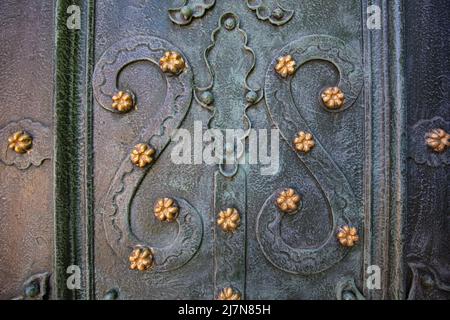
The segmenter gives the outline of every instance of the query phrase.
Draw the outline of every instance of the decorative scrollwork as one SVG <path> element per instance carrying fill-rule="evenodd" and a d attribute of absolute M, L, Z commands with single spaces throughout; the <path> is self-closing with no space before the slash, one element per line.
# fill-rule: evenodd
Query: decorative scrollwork
<path fill-rule="evenodd" d="M 257 239 L 266 258 L 274 265 L 280 269 L 293 274 L 314 274 L 326 270 L 341 260 L 348 253 L 348 248 L 341 247 L 336 237 L 339 226 L 350 225 L 358 227 L 361 217 L 361 213 L 357 211 L 353 191 L 346 177 L 317 139 L 316 138 L 314 152 L 307 154 L 297 152 L 292 144 L 292 138 L 298 132 L 303 130 L 311 132 L 310 128 L 302 115 L 300 108 L 295 104 L 290 85 L 291 78 L 286 79 L 279 76 L 275 71 L 276 57 L 291 55 L 299 68 L 307 62 L 317 60 L 325 60 L 334 64 L 340 73 L 339 87 L 343 89 L 347 94 L 346 102 L 339 112 L 347 109 L 354 104 L 361 90 L 363 82 L 363 74 L 359 57 L 339 39 L 330 36 L 314 35 L 293 42 L 286 46 L 273 60 L 266 75 L 265 94 L 266 102 L 273 122 L 278 127 L 283 138 L 291 147 L 301 162 L 306 166 L 322 192 L 329 205 L 333 225 L 332 230 L 325 242 L 313 248 L 293 248 L 283 241 L 280 225 L 283 215 L 279 213 L 275 205 L 278 191 L 273 193 L 265 202 L 257 218 Z"/>
<path fill-rule="evenodd" d="M 169 8 L 169 17 L 174 24 L 182 25 L 186 25 L 190 23 L 194 18 L 201 18 L 206 12 L 206 11 L 214 6 L 216 1 L 214 0 L 184 0 L 183 4 L 179 7 L 175 8 Z"/>
<path fill-rule="evenodd" d="M 185 199 L 175 198 L 180 208 L 177 222 L 179 226 L 177 235 L 170 245 L 159 248 L 143 242 L 134 235 L 129 225 L 130 207 L 141 182 L 146 175 L 150 167 L 139 168 L 126 157 L 122 162 L 113 179 L 110 187 L 102 203 L 101 210 L 107 241 L 116 254 L 125 262 L 128 258 L 130 253 L 136 245 L 140 245 L 151 248 L 154 259 L 151 270 L 158 272 L 170 271 L 179 268 L 188 262 L 198 250 L 203 236 L 203 225 L 200 214 Z M 167 51 L 182 52 L 166 41 L 155 37 L 137 36 L 122 40 L 114 45 L 103 54 L 96 66 L 93 79 L 94 93 L 96 99 L 103 108 L 112 111 L 109 107 L 112 93 L 117 91 L 116 85 L 118 74 L 122 69 L 133 62 L 147 60 L 159 67 L 160 59 Z M 163 105 L 153 107 L 154 120 L 141 132 L 135 143 L 144 143 L 153 147 L 156 151 L 152 156 L 152 160 L 156 161 L 169 143 L 172 132 L 180 126 L 189 109 L 192 97 L 192 71 L 187 67 L 178 76 L 166 75 L 167 91 Z M 187 59 L 183 55 L 183 60 L 187 63 Z"/>
<path fill-rule="evenodd" d="M 213 112 L 208 124 L 209 127 L 226 130 L 230 128 L 237 129 L 243 128 L 246 132 L 243 136 L 238 138 L 242 141 L 247 137 L 252 126 L 251 122 L 247 114 L 247 110 L 252 106 L 258 103 L 263 97 L 263 91 L 259 88 L 253 88 L 249 85 L 248 80 L 255 68 L 256 58 L 254 51 L 248 46 L 248 39 L 247 34 L 244 30 L 240 28 L 240 21 L 238 16 L 233 13 L 225 13 L 221 17 L 217 28 L 211 34 L 212 42 L 206 49 L 204 53 L 204 60 L 207 67 L 210 78 L 208 85 L 203 87 L 196 87 L 194 91 L 194 96 L 197 102 L 203 107 Z M 216 58 L 217 62 L 226 65 L 233 66 L 233 72 L 223 72 L 223 67 L 220 73 L 214 71 L 210 60 L 213 50 L 217 53 Z M 227 171 L 220 166 L 221 173 L 230 178 L 236 174 L 238 166 L 236 164 L 232 170 Z M 239 69 L 235 69 L 236 61 L 242 61 L 239 65 Z M 242 48 L 247 55 L 242 56 L 242 51 L 238 48 Z M 236 45 L 235 41 L 238 36 L 240 40 Z M 237 160 L 241 157 L 242 153 L 237 155 Z M 226 86 L 227 92 L 223 93 Z"/>
<path fill-rule="evenodd" d="M 282 7 L 277 0 L 246 0 L 247 5 L 251 10 L 255 11 L 256 15 L 260 20 L 267 21 L 274 25 L 279 26 L 283 25 L 290 21 L 296 11 L 290 10 Z"/>
<path fill-rule="evenodd" d="M 14 166 L 22 170 L 29 168 L 32 165 L 39 166 L 46 160 L 50 159 L 52 154 L 51 130 L 40 123 L 27 119 L 25 119 L 18 122 L 14 122 L 9 124 L 0 130 L 0 150 L 4 150 L 0 154 L 0 161 L 6 165 L 10 166 Z M 15 139 L 22 139 L 28 137 L 27 139 L 20 141 Z"/>

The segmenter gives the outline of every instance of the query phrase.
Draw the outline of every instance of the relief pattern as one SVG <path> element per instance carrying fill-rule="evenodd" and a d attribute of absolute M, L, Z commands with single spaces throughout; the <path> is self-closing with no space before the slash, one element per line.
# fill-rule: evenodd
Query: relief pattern
<path fill-rule="evenodd" d="M 346 177 L 317 138 L 313 151 L 307 154 L 296 152 L 298 158 L 306 167 L 322 192 L 324 200 L 328 202 L 333 223 L 332 231 L 325 242 L 312 249 L 292 248 L 282 239 L 280 225 L 283 215 L 276 209 L 276 199 L 281 189 L 274 192 L 266 201 L 261 209 L 257 219 L 257 238 L 266 258 L 276 267 L 287 272 L 295 274 L 314 274 L 327 270 L 342 259 L 348 253 L 349 249 L 339 245 L 336 236 L 341 226 L 349 225 L 361 230 L 362 212 L 357 212 L 353 191 Z M 325 60 L 334 64 L 339 72 L 340 78 L 338 86 L 347 95 L 344 105 L 339 110 L 331 110 L 322 105 L 317 105 L 331 113 L 338 112 L 343 112 L 354 104 L 360 93 L 363 82 L 363 74 L 360 59 L 342 40 L 330 36 L 318 35 L 312 35 L 293 42 L 284 47 L 273 60 L 266 75 L 265 92 L 265 98 L 273 123 L 278 127 L 283 138 L 291 147 L 294 153 L 296 151 L 292 145 L 292 139 L 298 132 L 305 131 L 312 132 L 303 117 L 301 107 L 295 104 L 290 85 L 291 79 L 280 76 L 275 69 L 278 57 L 291 55 L 296 62 L 297 69 L 309 61 L 320 60 Z"/>
<path fill-rule="evenodd" d="M 24 170 L 28 168 L 32 165 L 38 167 L 46 160 L 51 159 L 52 151 L 52 137 L 50 129 L 46 127 L 42 124 L 29 119 L 24 119 L 17 122 L 13 122 L 0 129 L 0 148 L 3 152 L 0 152 L 0 161 L 7 166 L 14 166 L 20 170 Z M 9 141 L 15 132 L 23 132 L 31 137 L 32 141 L 32 145 L 23 152 L 17 152 L 9 147 Z"/>
<path fill-rule="evenodd" d="M 123 261 L 127 261 L 130 253 L 137 245 L 151 248 L 154 258 L 151 270 L 157 272 L 164 272 L 174 270 L 181 267 L 189 261 L 197 251 L 202 240 L 203 232 L 203 225 L 201 217 L 197 211 L 187 200 L 174 197 L 179 206 L 179 212 L 176 222 L 179 226 L 178 233 L 173 241 L 169 245 L 159 248 L 143 242 L 133 234 L 130 225 L 130 207 L 142 181 L 150 169 L 151 165 L 141 168 L 134 165 L 127 156 L 122 162 L 103 201 L 101 209 L 106 236 L 109 244 L 115 252 Z M 125 39 L 115 44 L 106 51 L 96 65 L 93 79 L 94 95 L 100 105 L 108 111 L 115 112 L 110 106 L 113 94 L 121 89 L 116 87 L 119 72 L 128 65 L 134 62 L 144 60 L 149 61 L 159 66 L 161 57 L 167 52 L 182 52 L 178 49 L 163 39 L 149 36 L 138 36 Z M 182 56 L 187 65 L 180 74 L 166 74 L 167 92 L 163 105 L 154 106 L 154 114 L 151 122 L 141 132 L 140 136 L 136 138 L 136 143 L 146 143 L 154 148 L 155 152 L 152 156 L 152 162 L 156 161 L 169 143 L 171 134 L 180 126 L 189 109 L 192 97 L 192 72 L 186 58 Z"/>

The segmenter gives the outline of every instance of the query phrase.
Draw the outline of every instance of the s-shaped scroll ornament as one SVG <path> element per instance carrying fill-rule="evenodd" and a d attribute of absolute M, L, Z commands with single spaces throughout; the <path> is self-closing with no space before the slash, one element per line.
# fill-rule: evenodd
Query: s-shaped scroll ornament
<path fill-rule="evenodd" d="M 345 102 L 342 107 L 336 110 L 329 110 L 317 100 L 317 108 L 321 107 L 328 112 L 343 112 L 354 104 L 360 93 L 363 82 L 363 75 L 360 57 L 340 39 L 333 37 L 321 35 L 315 35 L 302 38 L 289 44 L 281 50 L 273 60 L 267 71 L 265 86 L 265 98 L 272 121 L 278 127 L 283 138 L 310 173 L 328 205 L 332 222 L 331 231 L 325 241 L 312 248 L 294 248 L 288 245 L 282 238 L 280 225 L 284 215 L 277 207 L 277 198 L 280 190 L 276 190 L 265 202 L 257 218 L 257 239 L 266 258 L 276 267 L 287 272 L 295 274 L 316 274 L 328 269 L 340 261 L 351 250 L 350 246 L 341 245 L 338 236 L 342 227 L 347 226 L 355 227 L 360 231 L 361 214 L 356 207 L 356 200 L 349 182 L 344 174 L 318 139 L 314 139 L 314 148 L 307 153 L 298 151 L 292 141 L 298 132 L 313 132 L 302 114 L 302 108 L 296 104 L 291 92 L 291 82 L 299 68 L 307 62 L 318 60 L 328 61 L 335 65 L 340 75 L 339 86 L 346 94 Z M 279 62 L 278 58 L 289 56 L 296 62 L 296 68 L 291 76 L 285 77 L 279 74 L 276 67 Z M 317 97 L 322 93 L 318 92 Z"/>
<path fill-rule="evenodd" d="M 119 41 L 107 50 L 100 59 L 95 68 L 93 82 L 95 98 L 102 107 L 110 111 L 115 112 L 110 107 L 112 95 L 119 90 L 116 86 L 119 73 L 130 64 L 139 61 L 149 61 L 161 68 L 161 58 L 167 56 L 166 52 L 177 53 L 174 57 L 175 61 L 183 61 L 183 69 L 176 73 L 162 71 L 167 83 L 167 92 L 163 103 L 158 106 L 153 106 L 151 121 L 144 127 L 133 145 L 151 146 L 154 151 L 149 154 L 145 154 L 148 149 L 140 149 L 143 153 L 138 152 L 132 157 L 131 162 L 129 156 L 124 157 L 103 200 L 101 207 L 101 212 L 107 240 L 111 247 L 124 263 L 129 263 L 130 253 L 137 248 L 144 248 L 142 252 L 134 251 L 136 256 L 132 256 L 133 267 L 156 272 L 164 272 L 179 268 L 187 263 L 194 255 L 200 246 L 203 233 L 203 225 L 201 217 L 197 211 L 186 199 L 174 198 L 179 207 L 179 212 L 176 222 L 179 226 L 177 235 L 169 245 L 162 247 L 156 247 L 140 239 L 134 234 L 130 225 L 130 219 L 133 200 L 142 182 L 154 163 L 169 144 L 171 135 L 180 126 L 188 111 L 192 100 L 192 85 L 193 75 L 187 59 L 180 50 L 165 40 L 150 36 L 136 36 Z M 152 161 L 144 161 L 140 166 L 141 160 L 150 160 L 150 156 Z M 179 62 L 173 65 L 180 66 Z"/>

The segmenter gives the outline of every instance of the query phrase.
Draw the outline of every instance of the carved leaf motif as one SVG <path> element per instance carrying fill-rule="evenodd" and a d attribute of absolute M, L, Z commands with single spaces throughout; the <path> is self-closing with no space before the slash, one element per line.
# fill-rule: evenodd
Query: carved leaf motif
<path fill-rule="evenodd" d="M 342 171 L 317 139 L 314 151 L 308 154 L 299 153 L 292 147 L 298 158 L 309 170 L 318 187 L 322 190 L 331 212 L 333 227 L 331 233 L 325 242 L 313 248 L 292 248 L 282 239 L 280 226 L 282 218 L 274 204 L 279 191 L 274 192 L 265 202 L 257 218 L 257 239 L 266 258 L 276 267 L 287 272 L 295 274 L 313 274 L 325 271 L 341 260 L 348 253 L 348 249 L 340 247 L 336 237 L 338 227 L 342 225 L 351 225 L 359 229 L 361 213 L 357 211 L 354 194 L 348 180 Z M 275 72 L 277 57 L 291 55 L 300 67 L 307 62 L 315 60 L 325 60 L 334 64 L 340 72 L 340 78 L 339 85 L 348 97 L 342 109 L 327 112 L 343 112 L 354 104 L 360 93 L 363 82 L 363 76 L 360 58 L 340 39 L 328 36 L 314 35 L 293 42 L 284 47 L 273 60 L 268 69 L 266 77 L 265 94 L 266 102 L 273 122 L 280 130 L 283 138 L 291 146 L 291 139 L 301 130 L 311 131 L 302 114 L 301 107 L 297 106 L 292 96 L 290 81 L 292 77 L 285 79 Z"/>

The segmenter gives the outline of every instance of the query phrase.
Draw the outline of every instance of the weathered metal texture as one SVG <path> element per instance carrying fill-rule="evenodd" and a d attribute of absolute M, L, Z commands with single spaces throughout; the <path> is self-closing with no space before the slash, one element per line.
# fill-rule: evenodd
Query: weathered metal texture
<path fill-rule="evenodd" d="M 0 203 L 0 299 L 24 298 L 29 299 L 48 298 L 51 294 L 44 284 L 52 271 L 54 238 L 53 233 L 52 177 L 53 171 L 52 150 L 53 146 L 52 127 L 52 91 L 53 23 L 53 5 L 51 1 L 38 2 L 20 1 L 2 1 L 0 8 L 0 39 L 2 44 L 0 50 L 0 61 L 1 69 L 0 86 Z M 33 142 L 18 153 L 8 147 L 8 139 L 16 132 L 25 132 Z M 45 273 L 46 280 L 39 284 L 33 275 Z"/>
<path fill-rule="evenodd" d="M 400 253 L 401 242 L 389 243 L 386 233 L 375 234 L 383 228 L 387 231 L 401 218 L 401 209 L 391 216 L 391 200 L 381 193 L 377 199 L 370 191 L 373 181 L 385 190 L 391 188 L 392 181 L 384 181 L 378 162 L 386 169 L 392 152 L 397 152 L 397 146 L 386 154 L 371 145 L 392 134 L 394 140 L 402 138 L 389 130 L 384 115 L 393 112 L 372 85 L 380 85 L 388 96 L 398 88 L 380 82 L 401 71 L 401 66 L 375 73 L 375 64 L 388 58 L 379 48 L 398 48 L 397 39 L 388 38 L 369 48 L 361 35 L 372 37 L 365 27 L 364 2 L 348 1 L 307 2 L 285 1 L 280 14 L 276 1 L 260 2 L 268 8 L 256 8 L 253 1 L 231 2 L 211 1 L 191 17 L 184 6 L 198 1 L 183 1 L 176 5 L 154 1 L 143 3 L 97 1 L 95 9 L 95 68 L 92 85 L 96 100 L 93 106 L 95 124 L 93 128 L 95 176 L 95 281 L 96 296 L 101 297 L 115 287 L 121 299 L 214 299 L 226 288 L 231 288 L 245 299 L 334 299 L 341 287 L 360 299 L 364 281 L 363 267 L 369 262 L 383 264 L 386 276 L 392 275 L 383 252 L 391 250 Z M 280 128 L 282 135 L 280 169 L 272 176 L 262 176 L 259 166 L 239 164 L 234 166 L 176 165 L 171 162 L 170 153 L 174 145 L 168 138 L 171 131 L 179 127 L 195 132 L 194 121 L 203 121 L 203 128 L 228 129 L 261 129 Z M 161 223 L 153 216 L 152 205 L 157 199 L 170 196 L 180 204 L 180 216 L 175 224 Z M 155 266 L 144 272 L 129 270 L 128 255 L 137 243 L 155 249 Z M 144 170 L 131 166 L 128 155 L 135 142 L 150 143 L 157 151 L 154 163 Z M 187 69 L 179 75 L 168 75 L 160 71 L 157 60 L 167 49 L 179 52 L 187 63 Z M 297 214 L 284 214 L 273 203 L 282 188 L 293 188 L 299 192 L 302 202 Z M 132 92 L 138 107 L 125 114 L 111 112 L 111 96 L 119 90 Z M 323 89 L 339 86 L 346 93 L 345 105 L 334 110 L 327 108 L 320 99 Z M 219 212 L 228 208 L 236 208 L 240 215 L 240 226 L 233 232 L 227 233 L 216 223 Z M 347 225 L 357 227 L 362 241 L 354 247 L 341 246 L 336 236 L 339 228 Z M 297 61 L 295 72 L 284 79 L 275 73 L 276 59 L 288 53 Z M 313 133 L 316 146 L 308 153 L 299 153 L 293 145 L 294 137 L 302 130 Z M 398 20 L 400 3 L 390 4 L 382 1 L 380 5 Z M 391 284 L 392 293 L 385 285 L 379 297 L 396 296 L 397 284 Z M 386 25 L 391 29 L 401 31 L 401 27 L 396 19 Z M 373 82 L 364 84 L 364 72 L 373 76 Z M 165 248 L 179 252 L 172 258 L 165 253 Z M 373 179 L 364 179 L 365 170 Z M 266 16 L 269 5 L 274 12 Z M 399 167 L 403 165 L 400 157 L 396 162 Z M 394 121 L 401 128 L 401 118 Z M 404 106 L 399 102 L 399 115 Z M 196 99 L 190 100 L 191 91 Z"/>
<path fill-rule="evenodd" d="M 17 162 L 18 154 L 8 154 L 0 159 L 8 165 L 0 174 L 15 181 L 22 174 L 39 183 L 40 188 L 15 183 L 5 192 L 14 205 L 1 211 L 24 215 L 32 206 L 46 211 L 22 218 L 34 228 L 19 230 L 8 219 L 5 230 L 5 248 L 11 248 L 9 238 L 33 234 L 30 241 L 1 257 L 1 266 L 15 271 L 25 253 L 38 252 L 43 258 L 6 286 L 17 288 L 6 297 L 40 297 L 47 294 L 47 270 L 53 273 L 50 290 L 55 298 L 156 299 L 208 299 L 221 298 L 266 299 L 399 299 L 407 297 L 403 255 L 406 182 L 406 125 L 404 93 L 403 1 L 314 0 L 208 1 L 193 0 L 167 1 L 57 0 L 56 5 L 56 33 L 54 94 L 55 146 L 51 155 L 52 140 L 42 146 L 38 143 L 51 135 L 50 109 L 30 108 L 26 118 L 13 107 L 3 114 L 0 133 L 5 138 L 21 129 L 36 138 L 27 159 Z M 170 158 L 175 143 L 169 138 L 177 127 L 201 135 L 194 121 L 202 121 L 204 129 L 243 129 L 242 141 L 248 140 L 246 129 L 281 129 L 280 168 L 274 175 L 262 175 L 259 165 L 212 166 L 200 163 L 175 165 Z M 427 265 L 428 254 L 446 251 L 440 237 L 429 240 L 430 246 L 422 246 L 421 238 L 411 238 L 409 250 L 420 258 L 408 261 L 413 285 L 409 297 L 434 297 L 436 293 L 423 294 L 418 288 L 419 276 L 435 292 L 446 291 L 445 258 Z M 415 178 L 431 174 L 428 185 L 438 204 L 445 205 L 445 192 L 430 183 L 445 178 L 446 153 L 427 158 L 429 150 L 410 143 L 410 153 L 418 157 L 409 172 Z M 415 202 L 415 192 L 426 201 L 425 191 L 411 189 L 411 220 L 419 227 L 410 235 L 428 237 L 444 232 L 446 221 L 440 213 L 449 206 L 434 210 Z M 424 116 L 416 105 L 418 118 L 410 123 L 411 137 L 420 142 L 420 135 L 449 123 L 444 112 Z M 176 219 L 168 224 L 154 215 L 154 204 L 161 198 L 172 198 L 180 209 Z M 240 225 L 232 232 L 226 232 L 216 223 L 220 211 L 235 207 L 240 216 Z M 325 89 L 338 86 L 345 94 L 345 104 L 334 109 L 325 106 L 321 96 Z M 300 199 L 297 210 L 283 211 L 275 203 L 281 191 L 292 188 Z M 155 149 L 151 162 L 136 167 L 129 154 L 140 143 Z M 382 30 L 368 30 L 366 9 L 370 2 L 382 8 Z M 163 72 L 160 62 L 166 52 L 176 52 L 184 62 L 178 73 Z M 369 265 L 379 265 L 382 271 L 382 289 L 373 291 L 364 286 Z M 343 226 L 357 227 L 360 240 L 355 246 L 341 246 L 337 235 Z M 66 285 L 68 265 L 81 266 L 82 290 L 69 290 Z M 81 31 L 67 29 L 67 6 L 74 4 L 81 6 Z M 113 98 L 120 90 L 130 94 L 134 106 L 121 113 L 113 105 Z M 314 136 L 314 148 L 301 153 L 293 141 L 302 130 Z M 280 57 L 291 55 L 296 67 L 281 75 L 274 69 Z M 55 213 L 55 267 L 50 266 L 52 240 L 52 208 Z M 432 234 L 427 234 L 426 211 L 436 214 Z M 52 175 L 49 158 L 55 159 L 54 186 L 49 179 Z M 36 249 L 27 247 L 39 243 L 41 232 L 46 244 Z M 48 69 L 50 53 L 39 55 Z M 35 101 L 19 97 L 8 104 Z M 449 96 L 442 89 L 440 104 Z M 52 16 L 45 5 L 41 15 Z M 47 39 L 38 44 L 51 49 Z M 44 86 L 43 90 L 50 98 L 52 90 Z M 24 202 L 21 193 L 26 193 L 30 202 Z M 30 65 L 16 74 L 34 69 Z M 54 209 L 50 188 L 54 188 Z M 6 100 L 15 96 L 7 91 Z M 424 173 L 413 171 L 423 167 Z"/>
<path fill-rule="evenodd" d="M 408 227 L 405 236 L 407 240 L 405 264 L 407 263 L 408 299 L 450 299 L 450 169 L 450 149 L 437 153 L 426 144 L 426 134 L 433 129 L 442 129 L 450 133 L 450 69 L 448 31 L 450 27 L 450 12 L 447 1 L 408 1 L 405 18 L 408 35 L 406 39 L 407 57 L 407 71 L 409 75 L 407 83 L 409 148 L 408 155 Z"/>

